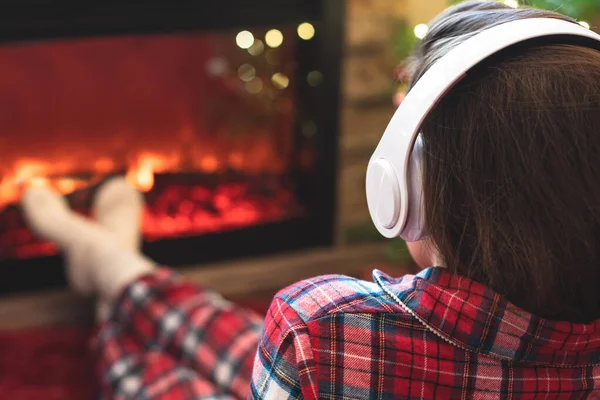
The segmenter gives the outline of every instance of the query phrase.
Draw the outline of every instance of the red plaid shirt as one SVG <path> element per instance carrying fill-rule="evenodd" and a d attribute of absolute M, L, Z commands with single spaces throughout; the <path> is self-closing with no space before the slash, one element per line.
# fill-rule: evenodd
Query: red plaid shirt
<path fill-rule="evenodd" d="M 181 399 L 297 398 L 316 399 L 491 398 L 600 398 L 600 321 L 587 325 L 543 320 L 517 308 L 489 289 L 466 278 L 452 275 L 442 268 L 430 268 L 417 275 L 393 279 L 375 270 L 373 283 L 342 276 L 323 276 L 290 286 L 276 296 L 263 323 L 258 316 L 225 301 L 214 293 L 180 280 L 166 269 L 130 284 L 118 300 L 112 317 L 101 329 L 95 342 L 98 358 L 98 372 L 104 398 Z"/>

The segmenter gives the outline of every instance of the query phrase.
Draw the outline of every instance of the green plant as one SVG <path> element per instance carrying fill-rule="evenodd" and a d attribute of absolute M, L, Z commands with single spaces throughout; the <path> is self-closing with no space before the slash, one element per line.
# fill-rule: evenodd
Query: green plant
<path fill-rule="evenodd" d="M 517 4 L 543 9 L 556 11 L 581 21 L 592 21 L 600 15 L 600 2 L 597 0 L 518 0 Z M 463 0 L 454 0 L 453 4 L 459 3 Z M 505 0 L 497 0 L 502 2 Z"/>
<path fill-rule="evenodd" d="M 391 240 L 386 252 L 389 259 L 393 262 L 401 264 L 406 264 L 412 262 L 412 256 L 411 256 L 405 241 L 399 238 Z"/>
<path fill-rule="evenodd" d="M 417 44 L 419 39 L 415 36 L 414 27 L 409 26 L 405 21 L 400 22 L 395 31 L 393 39 L 393 43 L 395 54 L 398 60 L 402 60 L 406 59 L 410 54 L 415 45 Z"/>

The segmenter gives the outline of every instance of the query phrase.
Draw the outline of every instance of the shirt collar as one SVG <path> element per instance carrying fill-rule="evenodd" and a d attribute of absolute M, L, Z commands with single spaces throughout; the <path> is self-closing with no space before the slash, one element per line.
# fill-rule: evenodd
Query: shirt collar
<path fill-rule="evenodd" d="M 600 363 L 600 320 L 587 324 L 578 324 L 561 321 L 550 321 L 535 316 L 517 307 L 490 289 L 479 283 L 464 277 L 451 274 L 447 269 L 440 267 L 432 267 L 422 271 L 416 275 L 407 275 L 400 278 L 393 278 L 375 269 L 373 276 L 375 281 L 407 311 L 432 332 L 448 342 L 471 351 L 489 355 L 512 361 L 561 366 L 586 365 Z"/>

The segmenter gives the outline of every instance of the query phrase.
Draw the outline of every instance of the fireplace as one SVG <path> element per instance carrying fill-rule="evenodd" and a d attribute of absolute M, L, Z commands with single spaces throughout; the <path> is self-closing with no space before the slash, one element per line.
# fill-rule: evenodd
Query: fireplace
<path fill-rule="evenodd" d="M 333 244 L 335 206 L 338 118 L 343 0 L 304 0 L 272 1 L 222 0 L 207 7 L 201 1 L 107 1 L 84 6 L 32 0 L 13 5 L 0 16 L 0 250 L 0 292 L 25 291 L 64 285 L 62 259 L 53 245 L 36 239 L 25 226 L 17 203 L 23 186 L 50 186 L 66 195 L 73 208 L 87 214 L 95 188 L 109 177 L 121 174 L 145 195 L 147 205 L 143 215 L 144 252 L 157 261 L 175 267 Z"/>

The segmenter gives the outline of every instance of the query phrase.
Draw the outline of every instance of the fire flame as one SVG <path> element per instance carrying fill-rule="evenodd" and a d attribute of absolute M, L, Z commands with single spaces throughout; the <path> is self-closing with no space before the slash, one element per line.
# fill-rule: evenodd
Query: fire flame
<path fill-rule="evenodd" d="M 235 149 L 220 155 L 211 152 L 202 154 L 201 148 L 192 148 L 191 152 L 195 158 L 186 162 L 179 153 L 163 154 L 142 151 L 130 158 L 125 169 L 126 179 L 132 186 L 143 192 L 148 192 L 154 187 L 155 174 L 170 172 L 192 172 L 211 174 L 227 169 L 247 172 L 253 174 L 264 172 L 280 173 L 288 166 L 268 139 L 251 144 L 245 152 Z M 57 163 L 45 160 L 25 158 L 17 160 L 12 167 L 5 169 L 0 181 L 0 210 L 11 204 L 17 204 L 24 188 L 41 187 L 51 188 L 66 195 L 99 181 L 108 174 L 122 172 L 119 168 L 124 164 L 107 157 L 100 157 L 83 166 L 80 160 L 70 162 L 66 160 Z"/>
<path fill-rule="evenodd" d="M 126 178 L 129 184 L 135 187 L 142 192 L 148 192 L 154 187 L 154 173 L 166 172 L 176 167 L 179 161 L 176 157 L 169 160 L 168 158 L 158 154 L 148 153 L 141 153 L 126 173 Z"/>
<path fill-rule="evenodd" d="M 147 203 L 142 216 L 142 231 L 145 240 L 151 241 L 164 238 L 203 234 L 279 220 L 299 215 L 303 212 L 295 197 L 279 178 L 283 169 L 288 167 L 268 140 L 250 146 L 245 152 L 237 149 L 219 154 L 215 151 L 201 153 L 198 147 L 192 153 L 196 158 L 187 159 L 179 153 L 141 151 L 135 156 L 128 158 L 126 163 L 105 157 L 90 160 L 86 163 L 64 160 L 58 163 L 40 159 L 24 158 L 14 163 L 12 168 L 5 169 L 0 181 L 0 258 L 27 258 L 56 254 L 56 247 L 49 243 L 41 241 L 27 229 L 18 209 L 6 206 L 17 204 L 25 188 L 42 187 L 51 188 L 66 195 L 79 191 L 86 196 L 86 189 L 101 181 L 111 174 L 125 173 L 126 179 L 132 186 L 145 193 L 152 191 L 147 197 Z M 237 171 L 237 178 L 230 181 L 227 174 L 217 175 L 226 171 Z M 272 178 L 246 180 L 246 177 L 262 174 Z M 77 204 L 75 208 L 86 213 L 85 204 Z M 176 178 L 176 174 L 187 174 L 181 178 Z M 78 195 L 72 199 L 82 198 Z"/>

